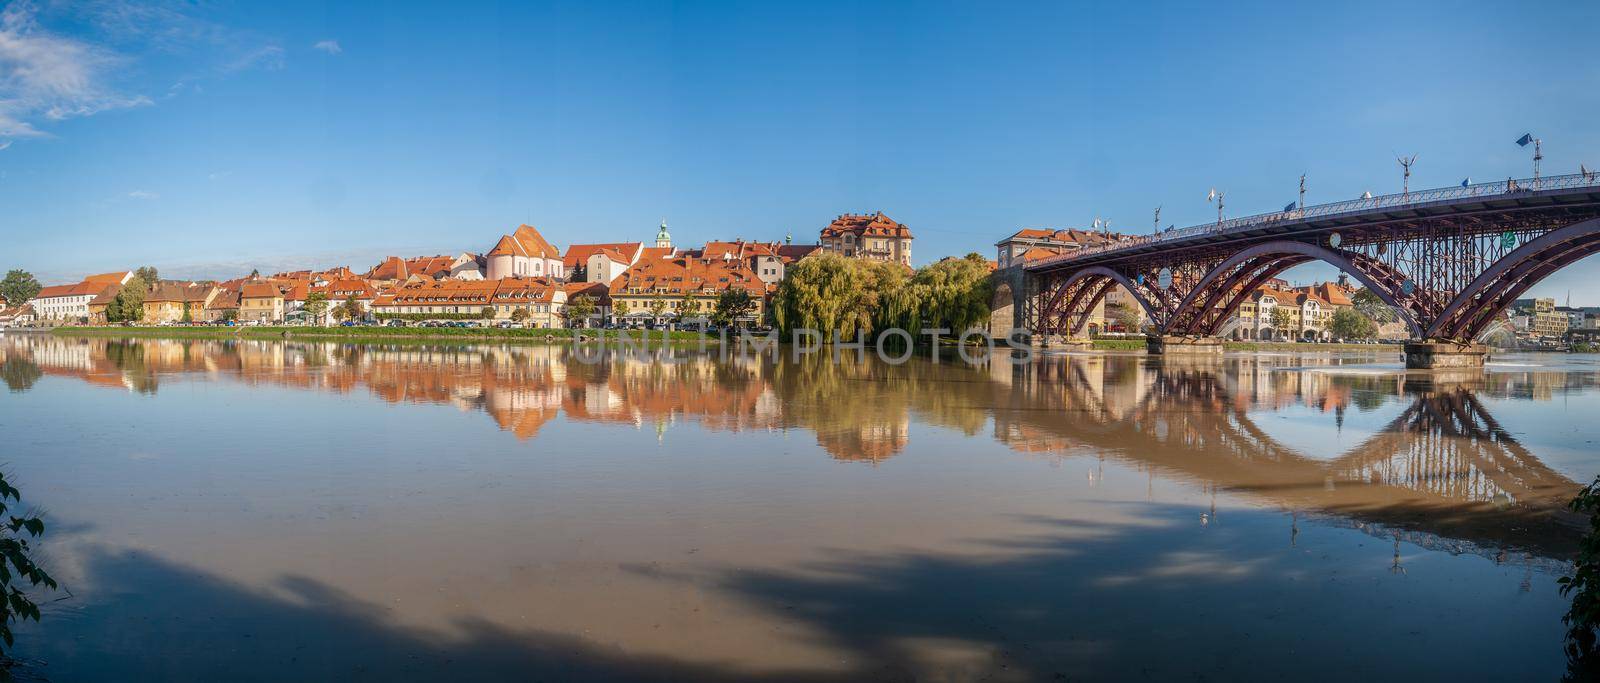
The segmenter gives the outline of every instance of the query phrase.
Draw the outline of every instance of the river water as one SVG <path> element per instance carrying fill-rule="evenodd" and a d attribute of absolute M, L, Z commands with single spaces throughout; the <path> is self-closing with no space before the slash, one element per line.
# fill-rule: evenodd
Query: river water
<path fill-rule="evenodd" d="M 566 347 L 77 340 L 15 333 L 0 340 L 0 432 L 7 476 L 49 523 L 40 557 L 71 594 L 48 595 L 42 622 L 18 626 L 20 672 L 57 681 L 240 680 L 909 680 L 1558 679 L 1566 669 L 1558 585 L 1585 526 L 1561 506 L 1600 471 L 1600 358 L 1562 355 L 1502 356 L 1480 375 L 1406 373 L 1392 354 L 1255 353 L 1199 361 L 1087 352 L 967 364 L 950 357 L 891 364 L 872 357 L 730 358 L 689 350 L 579 357 Z"/>

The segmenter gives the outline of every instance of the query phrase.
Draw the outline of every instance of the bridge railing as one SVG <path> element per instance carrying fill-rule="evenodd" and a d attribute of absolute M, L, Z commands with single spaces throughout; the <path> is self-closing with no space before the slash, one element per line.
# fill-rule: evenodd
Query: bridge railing
<path fill-rule="evenodd" d="M 1156 243 L 1172 242 L 1198 236 L 1224 234 L 1280 224 L 1353 213 L 1362 213 L 1378 209 L 1406 207 L 1465 198 L 1507 196 L 1531 192 L 1586 187 L 1600 187 L 1600 173 L 1591 172 L 1568 175 L 1546 176 L 1536 179 L 1509 179 L 1505 181 L 1423 190 L 1342 201 L 1283 211 L 1259 214 L 1177 229 L 1170 229 L 1153 235 L 1132 237 L 1104 244 L 1087 247 L 1036 261 L 1028 266 L 1034 267 Z"/>

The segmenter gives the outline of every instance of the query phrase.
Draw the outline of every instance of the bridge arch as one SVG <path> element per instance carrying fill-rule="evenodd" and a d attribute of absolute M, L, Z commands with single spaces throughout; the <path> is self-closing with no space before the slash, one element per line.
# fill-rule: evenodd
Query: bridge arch
<path fill-rule="evenodd" d="M 1432 338 L 1471 339 L 1490 328 L 1498 314 L 1522 294 L 1545 278 L 1572 263 L 1600 252 L 1600 219 L 1591 219 L 1546 233 L 1526 243 L 1495 262 L 1457 295 L 1427 329 L 1426 336 Z"/>
<path fill-rule="evenodd" d="M 1367 262 L 1361 254 L 1298 241 L 1278 240 L 1253 246 L 1236 253 L 1207 272 L 1177 307 L 1181 315 L 1174 317 L 1175 324 L 1186 324 L 1187 328 L 1176 332 L 1209 333 L 1213 330 L 1193 329 L 1201 324 L 1205 313 L 1241 285 L 1240 294 L 1227 302 L 1224 315 L 1213 323 L 1218 325 L 1243 301 L 1241 297 L 1290 267 L 1314 260 L 1322 261 L 1350 275 L 1380 298 L 1386 304 L 1397 310 L 1414 335 L 1421 335 L 1422 329 L 1414 312 L 1404 305 L 1396 290 L 1405 278 L 1376 262 Z M 1196 301 L 1205 296 L 1205 306 L 1196 310 Z"/>
<path fill-rule="evenodd" d="M 1042 316 L 1049 319 L 1040 321 L 1046 329 L 1064 329 L 1069 333 L 1075 333 L 1086 320 L 1075 323 L 1070 318 L 1081 310 L 1090 311 L 1098 304 L 1113 285 L 1121 285 L 1139 305 L 1147 317 L 1154 321 L 1166 319 L 1159 308 L 1152 305 L 1137 283 L 1122 272 L 1102 266 L 1092 266 L 1075 272 L 1056 286 L 1054 295 L 1043 311 Z"/>

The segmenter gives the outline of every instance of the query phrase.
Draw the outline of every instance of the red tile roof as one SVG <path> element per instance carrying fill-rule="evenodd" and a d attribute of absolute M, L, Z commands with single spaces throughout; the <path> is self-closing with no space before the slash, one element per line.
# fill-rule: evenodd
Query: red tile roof
<path fill-rule="evenodd" d="M 608 252 L 608 257 L 612 253 L 617 254 L 611 259 L 627 263 L 633 257 L 641 253 L 644 247 L 643 242 L 625 242 L 620 243 L 574 244 L 569 246 L 563 258 L 563 262 L 569 270 L 584 267 L 589 257 L 595 253 Z"/>
<path fill-rule="evenodd" d="M 681 257 L 677 258 L 642 261 L 620 275 L 610 286 L 612 294 L 638 294 L 660 290 L 664 294 L 681 294 L 688 290 L 719 290 L 731 288 L 747 289 L 753 296 L 765 296 L 765 285 L 743 260 L 699 259 Z"/>
<path fill-rule="evenodd" d="M 552 259 L 561 259 L 560 252 L 552 245 L 532 226 L 523 223 L 512 234 L 504 236 L 488 254 L 488 256 L 506 255 Z"/>
<path fill-rule="evenodd" d="M 34 298 L 39 299 L 90 295 L 96 295 L 109 288 L 115 288 L 115 285 L 110 285 L 87 282 L 81 282 L 76 284 L 66 285 L 59 285 L 42 288 Z"/>
<path fill-rule="evenodd" d="M 911 232 L 908 227 L 889 218 L 881 212 L 867 215 L 845 214 L 840 216 L 820 232 L 823 238 L 835 237 L 850 232 L 858 236 L 895 237 L 912 238 Z"/>

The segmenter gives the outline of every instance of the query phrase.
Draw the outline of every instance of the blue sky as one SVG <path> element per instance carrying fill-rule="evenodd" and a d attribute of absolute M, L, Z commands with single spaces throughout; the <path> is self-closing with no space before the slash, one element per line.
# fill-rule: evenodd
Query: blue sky
<path fill-rule="evenodd" d="M 1529 154 L 1511 142 L 1527 130 L 1544 138 L 1547 174 L 1600 165 L 1600 60 L 1592 50 L 1600 5 L 1592 2 L 1368 5 L 1060 3 L 579 3 L 561 4 L 151 3 L 111 0 L 85 3 L 6 3 L 0 18 L 0 268 L 26 267 L 52 283 L 99 271 L 151 263 L 176 276 L 221 276 L 291 267 L 370 266 L 379 256 L 481 251 L 521 221 L 537 225 L 555 244 L 649 239 L 664 216 L 681 244 L 730 238 L 810 240 L 838 212 L 881 210 L 913 227 L 918 262 L 979 250 L 1020 227 L 1088 225 L 1098 215 L 1125 231 L 1149 231 L 1155 205 L 1178 227 L 1213 220 L 1207 189 L 1225 190 L 1231 215 L 1270 211 L 1295 198 L 1297 176 L 1308 173 L 1312 203 L 1399 190 L 1398 154 L 1418 154 L 1413 188 L 1529 174 Z M 1590 261 L 1548 280 L 1541 292 L 1600 305 L 1600 263 Z"/>

